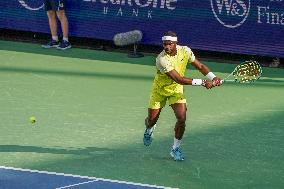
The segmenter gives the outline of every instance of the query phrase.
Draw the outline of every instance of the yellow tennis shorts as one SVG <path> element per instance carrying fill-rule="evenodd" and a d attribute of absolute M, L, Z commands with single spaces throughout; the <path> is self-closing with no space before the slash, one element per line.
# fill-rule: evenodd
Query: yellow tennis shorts
<path fill-rule="evenodd" d="M 167 100 L 169 101 L 169 105 L 171 105 L 177 103 L 186 103 L 186 99 L 183 93 L 174 93 L 173 95 L 169 96 L 165 96 L 160 94 L 156 92 L 154 92 L 150 95 L 149 106 L 148 108 L 153 109 L 158 109 L 163 108 L 166 104 Z"/>

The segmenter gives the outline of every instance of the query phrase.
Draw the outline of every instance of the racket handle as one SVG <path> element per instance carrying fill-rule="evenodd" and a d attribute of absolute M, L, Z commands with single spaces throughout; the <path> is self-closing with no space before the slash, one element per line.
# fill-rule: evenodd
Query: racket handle
<path fill-rule="evenodd" d="M 220 80 L 220 83 L 223 84 L 225 80 Z M 213 85 L 215 88 L 216 85 L 214 81 L 213 80 Z"/>

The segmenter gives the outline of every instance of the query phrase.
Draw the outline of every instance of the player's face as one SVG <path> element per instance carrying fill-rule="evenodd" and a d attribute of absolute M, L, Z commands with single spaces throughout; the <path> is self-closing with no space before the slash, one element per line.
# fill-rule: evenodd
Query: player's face
<path fill-rule="evenodd" d="M 176 42 L 170 41 L 163 41 L 163 46 L 166 53 L 171 55 L 175 55 L 176 51 Z"/>

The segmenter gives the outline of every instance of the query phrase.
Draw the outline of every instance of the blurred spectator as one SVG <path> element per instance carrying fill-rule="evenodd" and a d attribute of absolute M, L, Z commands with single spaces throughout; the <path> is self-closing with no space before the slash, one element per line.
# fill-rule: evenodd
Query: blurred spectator
<path fill-rule="evenodd" d="M 45 48 L 51 48 L 55 47 L 59 49 L 63 50 L 71 48 L 71 45 L 68 39 L 68 20 L 65 13 L 65 9 L 66 5 L 65 0 L 44 0 L 45 5 L 45 9 L 47 12 L 49 24 L 50 29 L 52 37 L 51 41 L 41 47 Z M 61 24 L 62 34 L 63 32 L 63 38 L 61 42 L 59 42 L 57 30 L 57 23 L 56 16 L 57 16 Z"/>

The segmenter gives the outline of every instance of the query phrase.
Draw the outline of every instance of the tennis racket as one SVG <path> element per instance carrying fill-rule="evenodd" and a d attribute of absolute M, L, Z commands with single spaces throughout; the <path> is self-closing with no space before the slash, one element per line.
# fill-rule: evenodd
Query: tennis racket
<path fill-rule="evenodd" d="M 255 61 L 249 60 L 251 61 L 246 61 L 238 65 L 233 71 L 233 72 L 228 75 L 225 79 L 221 80 L 221 83 L 229 82 L 246 83 L 251 83 L 257 80 L 261 77 L 262 71 L 261 65 L 256 61 Z"/>

